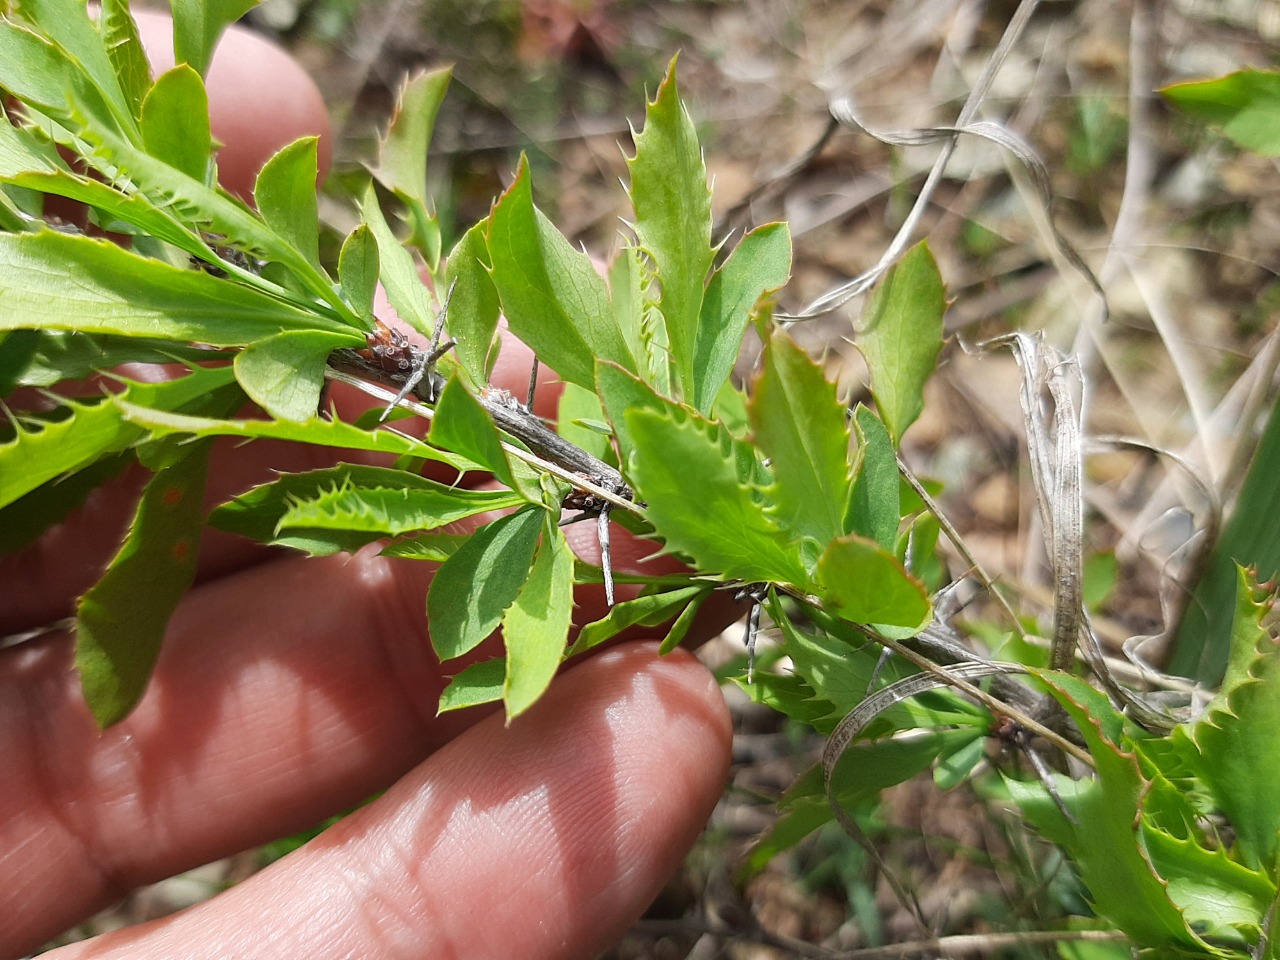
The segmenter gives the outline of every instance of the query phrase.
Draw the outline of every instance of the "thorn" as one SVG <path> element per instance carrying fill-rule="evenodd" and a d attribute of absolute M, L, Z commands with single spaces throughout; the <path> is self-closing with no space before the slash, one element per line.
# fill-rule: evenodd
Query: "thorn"
<path fill-rule="evenodd" d="M 540 363 L 535 353 L 533 360 L 528 386 L 526 408 L 528 412 L 532 413 Z"/>
<path fill-rule="evenodd" d="M 868 682 L 866 694 L 868 696 L 872 693 L 876 686 L 883 670 L 889 660 L 893 656 L 893 652 L 889 647 L 884 647 L 881 651 L 876 665 Z"/>
<path fill-rule="evenodd" d="M 747 681 L 749 685 L 753 682 L 754 670 L 755 649 L 760 627 L 760 620 L 762 604 L 758 598 L 754 600 L 749 614 L 746 631 L 746 645 L 748 656 L 748 668 Z"/>
<path fill-rule="evenodd" d="M 609 523 L 610 504 L 606 502 L 600 509 L 597 519 L 597 531 L 600 548 L 600 556 L 607 607 L 614 607 L 614 583 L 611 562 L 611 545 Z"/>

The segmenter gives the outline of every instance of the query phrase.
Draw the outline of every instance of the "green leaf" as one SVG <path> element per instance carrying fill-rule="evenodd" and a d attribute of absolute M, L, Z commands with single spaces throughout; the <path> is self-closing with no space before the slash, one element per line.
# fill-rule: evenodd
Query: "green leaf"
<path fill-rule="evenodd" d="M 358 486 L 349 481 L 301 500 L 295 500 L 279 519 L 278 528 L 283 535 L 294 529 L 348 531 L 368 534 L 366 542 L 383 537 L 433 529 L 481 513 L 512 509 L 524 504 L 519 496 L 503 490 L 470 490 L 435 484 L 402 471 L 387 471 L 399 475 L 391 479 L 393 486 L 371 486 L 367 478 Z"/>
<path fill-rule="evenodd" d="M 58 476 L 82 469 L 101 456 L 127 448 L 144 434 L 140 428 L 123 422 L 118 409 L 105 398 L 90 402 L 68 401 L 64 404 L 65 418 L 41 423 L 37 429 L 25 427 L 20 420 L 14 423 L 15 434 L 12 439 L 0 445 L 0 506 L 7 506 Z"/>
<path fill-rule="evenodd" d="M 110 52 L 98 27 L 88 15 L 85 4 L 75 0 L 23 0 L 17 12 L 34 25 L 71 58 L 67 65 L 67 73 L 82 74 L 98 95 L 121 130 L 136 134 L 134 102 L 122 88 Z M 30 68 L 30 64 L 19 61 L 18 68 Z M 65 104 L 65 96 L 60 101 Z"/>
<path fill-rule="evenodd" d="M 922 409 L 924 384 L 933 373 L 942 344 L 942 318 L 946 305 L 942 279 L 926 242 L 921 241 L 888 271 L 873 295 L 856 327 L 857 345 L 867 361 L 871 374 L 871 388 L 877 407 L 895 445 L 899 444 L 906 429 L 915 421 Z"/>
<path fill-rule="evenodd" d="M 130 713 L 143 694 L 153 670 L 170 616 L 195 577 L 203 509 L 202 500 L 210 444 L 202 443 L 174 466 L 156 474 L 146 487 L 126 539 L 101 579 L 82 597 L 77 607 L 76 664 L 87 704 L 101 729 L 118 722 Z"/>
<path fill-rule="evenodd" d="M 497 291 L 487 271 L 488 253 L 484 235 L 487 225 L 481 221 L 469 229 L 458 242 L 448 256 L 444 278 L 445 288 L 452 291 L 446 321 L 449 334 L 457 341 L 453 352 L 475 388 L 486 385 L 497 355 L 495 340 L 500 310 Z"/>
<path fill-rule="evenodd" d="M 433 273 L 439 263 L 441 239 L 438 220 L 434 217 L 426 191 L 428 150 L 439 108 L 449 85 L 451 71 L 447 68 L 411 76 L 398 92 L 395 110 L 386 135 L 380 143 L 378 164 L 373 174 L 406 205 L 411 228 L 409 242 L 421 251 Z"/>
<path fill-rule="evenodd" d="M 1250 869 L 1232 860 L 1224 848 L 1207 849 L 1190 837 L 1180 837 L 1156 828 L 1144 816 L 1142 835 L 1144 846 L 1157 872 L 1167 883 L 1170 898 L 1182 909 L 1189 924 L 1203 936 L 1219 943 L 1235 940 L 1237 948 L 1247 948 L 1258 941 L 1262 925 L 1276 894 L 1275 884 L 1261 871 Z"/>
<path fill-rule="evenodd" d="M 24 163 L 4 148 L 14 128 L 0 126 L 0 180 L 27 189 L 72 199 L 90 207 L 98 226 L 124 233 L 140 233 L 171 244 L 199 259 L 219 267 L 230 266 L 215 253 L 200 234 L 181 223 L 176 218 L 140 194 L 124 195 L 101 182 L 60 169 L 28 171 L 28 167 L 39 166 L 39 161 Z"/>
<path fill-rule="evenodd" d="M 4 126 L 0 128 L 0 176 L 7 178 L 27 172 L 59 173 L 70 173 L 70 169 L 52 144 L 36 136 L 29 128 L 16 125 L 15 118 L 9 116 L 0 105 L 0 113 L 4 113 Z"/>
<path fill-rule="evenodd" d="M 639 498 L 647 503 L 646 515 L 668 547 L 691 558 L 700 572 L 717 578 L 804 584 L 809 579 L 791 539 L 773 523 L 744 473 L 743 460 L 754 456 L 718 426 L 699 422 L 681 411 L 634 409 L 625 414 L 626 427 L 634 443 L 629 474 L 637 486 Z"/>
<path fill-rule="evenodd" d="M 711 198 L 704 161 L 694 124 L 680 100 L 675 77 L 676 61 L 674 57 L 653 101 L 647 107 L 644 129 L 634 137 L 636 154 L 627 161 L 631 177 L 630 193 L 635 211 L 635 228 L 641 245 L 653 260 L 662 285 L 659 303 L 682 397 L 697 404 L 695 385 L 699 377 L 697 343 L 704 290 L 715 253 L 710 244 L 711 222 Z M 714 397 L 718 384 L 713 384 L 706 402 Z"/>
<path fill-rule="evenodd" d="M 360 224 L 346 237 L 340 251 L 338 269 L 340 284 L 353 310 L 371 327 L 380 267 L 379 254 L 377 242 L 367 224 Z"/>
<path fill-rule="evenodd" d="M 225 28 L 236 21 L 257 4 L 259 0 L 170 0 L 174 25 L 174 49 L 177 62 L 190 64 L 202 77 L 206 74 L 213 52 Z"/>
<path fill-rule="evenodd" d="M 1246 864 L 1255 868 L 1271 868 L 1280 856 L 1280 811 L 1273 772 L 1280 767 L 1280 650 L 1261 623 L 1266 608 L 1253 601 L 1251 585 L 1243 570 L 1238 571 L 1232 650 L 1228 674 L 1217 697 L 1189 732 L 1200 752 L 1195 764 L 1197 773 L 1235 829 L 1239 853 Z"/>
<path fill-rule="evenodd" d="M 96 126 L 83 128 L 81 135 L 92 148 L 83 154 L 83 160 L 110 181 L 127 174 L 140 193 L 158 207 L 173 210 L 181 222 L 224 238 L 229 246 L 285 267 L 308 293 L 324 304 L 346 324 L 358 325 L 359 321 L 347 306 L 329 277 L 289 240 L 279 235 L 244 205 L 160 160 L 109 131 Z M 268 281 L 227 261 L 215 261 L 217 265 L 243 282 L 260 287 L 271 286 Z M 285 296 L 284 290 L 275 287 L 274 294 Z"/>
<path fill-rule="evenodd" d="M 289 330 L 316 330 L 349 337 L 349 344 L 363 346 L 363 339 L 347 325 L 289 305 L 251 289 L 197 271 L 178 269 L 163 262 L 138 256 L 108 241 L 50 231 L 27 234 L 0 234 L 0 330 L 35 327 L 192 341 L 219 346 L 236 346 Z"/>
<path fill-rule="evenodd" d="M 706 585 L 696 584 L 616 603 L 609 610 L 607 616 L 583 627 L 569 652 L 570 656 L 578 655 L 616 636 L 623 631 L 634 626 L 656 626 L 666 622 L 689 605 L 694 599 L 710 591 Z"/>
<path fill-rule="evenodd" d="M 490 216 L 487 238 L 493 280 L 511 331 L 564 379 L 592 389 L 595 359 L 613 362 L 633 372 L 637 367 L 614 317 L 606 286 L 586 254 L 575 249 L 533 204 L 527 160 L 522 158 L 516 179 L 496 204 Z"/>
<path fill-rule="evenodd" d="M 819 585 L 843 618 L 854 623 L 874 624 L 886 634 L 898 638 L 914 635 L 931 620 L 931 605 L 923 586 L 904 569 L 893 554 L 875 542 L 856 535 L 847 535 L 830 542 L 818 562 L 817 577 Z"/>
<path fill-rule="evenodd" d="M 454 554 L 469 539 L 469 535 L 430 533 L 406 538 L 393 542 L 380 551 L 380 555 L 404 559 L 423 560 L 436 563 L 442 563 Z"/>
<path fill-rule="evenodd" d="M 210 132 L 208 98 L 200 76 L 187 64 L 179 64 L 159 77 L 142 102 L 140 124 L 144 144 L 150 153 L 194 179 L 207 184 L 211 181 L 212 137 Z"/>
<path fill-rule="evenodd" d="M 761 372 L 748 407 L 755 440 L 768 459 L 776 482 L 767 492 L 776 505 L 775 517 L 784 529 L 824 544 L 843 534 L 843 515 L 852 483 L 849 468 L 850 435 L 845 406 L 838 401 L 834 384 L 827 381 L 820 367 L 785 333 L 776 329 L 766 344 Z"/>
<path fill-rule="evenodd" d="M 324 382 L 323 372 L 330 354 L 337 348 L 351 345 L 348 338 L 337 338 L 327 332 L 295 331 L 256 341 L 247 346 L 235 357 L 234 366 L 237 379 L 251 399 L 275 418 L 302 422 L 316 415 Z"/>
<path fill-rule="evenodd" d="M 1101 696 L 1073 678 L 1045 673 L 1051 692 L 1076 722 L 1096 763 L 1096 780 L 1076 781 L 1060 775 L 1054 778 L 1059 796 L 1076 821 L 1067 821 L 1041 785 L 1005 781 L 1025 817 L 1049 839 L 1064 846 L 1078 865 L 1096 911 L 1126 933 L 1138 947 L 1178 949 L 1197 955 L 1220 955 L 1192 932 L 1179 908 L 1172 901 L 1165 881 L 1157 875 L 1135 832 L 1147 783 L 1142 777 L 1131 744 L 1119 732 L 1123 720 Z"/>
<path fill-rule="evenodd" d="M 472 664 L 453 676 L 441 695 L 437 716 L 450 711 L 500 701 L 503 697 L 506 673 L 506 661 L 503 656 Z"/>
<path fill-rule="evenodd" d="M 397 456 L 420 458 L 442 462 L 462 471 L 476 467 L 470 461 L 433 448 L 422 441 L 388 428 L 365 430 L 338 420 L 329 420 L 317 417 L 305 422 L 250 420 L 226 420 L 161 412 L 123 401 L 117 401 L 129 421 L 144 426 L 156 436 L 187 434 L 194 436 L 232 436 L 247 439 L 276 439 L 329 447 L 387 453 Z"/>
<path fill-rule="evenodd" d="M 499 432 L 484 409 L 457 377 L 452 377 L 446 384 L 437 404 L 428 439 L 435 446 L 458 453 L 493 473 L 497 479 L 513 489 L 523 489 L 513 470 L 501 443 Z M 534 491 L 527 491 L 528 499 L 536 501 L 538 497 Z"/>
<path fill-rule="evenodd" d="M 752 314 L 764 299 L 787 283 L 790 274 L 792 249 L 789 229 L 786 223 L 765 224 L 746 234 L 725 262 L 712 276 L 703 299 L 698 326 L 695 334 L 693 406 L 704 414 L 709 413 L 722 387 L 728 380 L 738 356 L 746 326 Z"/>
<path fill-rule="evenodd" d="M 138 33 L 137 26 L 130 12 L 128 0 L 103 0 L 99 17 L 99 29 L 108 57 L 116 75 L 125 102 L 134 117 L 139 116 L 142 101 L 151 83 L 150 67 Z"/>
<path fill-rule="evenodd" d="M 672 623 L 666 635 L 661 642 L 659 648 L 659 655 L 665 655 L 669 653 L 681 644 L 691 628 L 702 605 L 711 592 L 707 590 L 700 593 L 689 603 L 684 608 Z"/>
<path fill-rule="evenodd" d="M 1268 157 L 1280 156 L 1280 72 L 1246 69 L 1212 80 L 1175 84 L 1158 91 L 1177 109 L 1219 127 L 1225 135 L 1242 147 Z"/>
<path fill-rule="evenodd" d="M 507 669 L 503 695 L 508 723 L 526 710 L 545 692 L 554 677 L 565 652 L 573 605 L 573 554 L 555 520 L 548 513 L 544 522 L 543 537 L 526 582 L 502 619 L 503 636 L 507 654 Z"/>
<path fill-rule="evenodd" d="M 390 303 L 399 318 L 427 337 L 431 337 L 436 320 L 431 305 L 430 292 L 420 277 L 418 267 L 411 253 L 398 240 L 385 219 L 374 185 L 370 182 L 359 204 L 362 221 L 370 230 L 377 241 L 380 263 L 380 278 Z"/>
<path fill-rule="evenodd" d="M 230 382 L 230 369 L 199 369 L 189 375 L 160 384 L 129 383 L 122 398 L 86 402 L 70 400 L 64 402 L 65 418 L 41 423 L 39 429 L 25 428 L 21 421 L 15 421 L 15 438 L 0 445 L 0 506 L 9 504 L 56 477 L 83 469 L 102 456 L 124 450 L 144 436 L 140 427 L 122 420 L 119 404 L 126 398 L 170 409 L 212 392 Z"/>
<path fill-rule="evenodd" d="M 855 418 L 861 438 L 861 466 L 857 473 L 843 522 L 845 531 L 871 539 L 888 551 L 893 551 L 900 523 L 900 481 L 895 449 L 883 422 L 866 407 L 859 405 L 855 412 Z"/>
<path fill-rule="evenodd" d="M 832 791 L 844 807 L 875 797 L 883 790 L 910 779 L 926 769 L 943 754 L 982 743 L 983 731 L 970 727 L 955 729 L 929 730 L 913 730 L 903 735 L 853 743 L 845 749 L 835 769 L 832 779 Z"/>
<path fill-rule="evenodd" d="M 509 509 L 524 503 L 518 496 L 501 490 L 471 490 L 447 486 L 406 471 L 380 467 L 343 464 L 336 467 L 285 475 L 272 482 L 254 487 L 211 511 L 209 525 L 262 542 L 302 549 L 314 554 L 326 554 L 363 545 L 381 537 L 434 528 L 483 512 Z M 362 535 L 338 540 L 323 532 L 351 531 Z"/>
<path fill-rule="evenodd" d="M 262 218 L 275 233 L 300 253 L 321 274 L 318 247 L 318 211 L 316 194 L 318 173 L 317 136 L 299 138 L 281 149 L 270 158 L 258 173 L 254 189 L 254 199 Z"/>
<path fill-rule="evenodd" d="M 97 118 L 103 127 L 125 137 L 137 138 L 137 128 L 131 111 L 125 106 L 122 93 L 117 101 L 109 102 L 80 63 L 66 49 L 44 36 L 40 36 L 9 18 L 0 18 L 0 88 L 62 124 L 76 127 L 75 111 L 68 105 L 69 95 L 79 105 L 79 109 Z M 85 20 L 85 6 L 77 3 L 66 21 Z"/>
<path fill-rule="evenodd" d="M 453 659 L 474 648 L 498 627 L 506 610 L 515 600 L 529 575 L 545 513 L 541 508 L 531 506 L 494 521 L 474 533 L 467 543 L 441 566 L 432 581 L 427 600 L 427 613 L 433 647 L 441 660 Z"/>

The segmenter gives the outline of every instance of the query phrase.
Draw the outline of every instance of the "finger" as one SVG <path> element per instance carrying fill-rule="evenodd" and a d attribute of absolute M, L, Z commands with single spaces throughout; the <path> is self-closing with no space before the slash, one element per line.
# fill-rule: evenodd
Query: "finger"
<path fill-rule="evenodd" d="M 54 957 L 168 957 L 179 943 L 185 957 L 380 957 L 423 956 L 511 957 L 514 943 L 523 959 L 591 957 L 618 937 L 650 902 L 698 834 L 721 792 L 728 765 L 731 727 L 712 677 L 687 655 L 656 659 L 652 645 L 616 649 L 567 673 L 531 711 L 507 727 L 493 715 L 418 767 L 384 795 L 303 848 L 220 897 L 182 914 L 50 954 Z"/>
<path fill-rule="evenodd" d="M 430 565 L 385 559 L 367 550 L 353 557 L 286 558 L 196 588 L 185 599 L 171 623 L 153 681 L 136 711 L 121 724 L 99 734 L 88 714 L 74 674 L 70 639 L 56 636 L 0 652 L 0 769 L 5 770 L 6 789 L 0 792 L 0 916 L 13 917 L 12 935 L 37 943 L 120 896 L 126 890 L 308 826 L 382 788 L 476 719 L 467 713 L 434 714 L 446 677 L 462 667 L 452 662 L 443 670 L 430 650 L 424 612 Z M 619 569 L 638 568 L 631 553 L 650 553 L 648 545 L 619 543 Z M 476 653 L 484 658 L 501 652 L 496 637 Z M 578 623 L 599 616 L 599 607 L 578 611 Z"/>

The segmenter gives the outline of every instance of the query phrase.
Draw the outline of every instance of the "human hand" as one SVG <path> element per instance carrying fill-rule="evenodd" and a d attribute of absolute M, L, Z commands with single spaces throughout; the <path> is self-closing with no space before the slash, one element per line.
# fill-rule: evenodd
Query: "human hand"
<path fill-rule="evenodd" d="M 61 949 L 57 957 L 591 956 L 612 941 L 647 905 L 698 833 L 719 795 L 728 763 L 729 723 L 715 683 L 692 658 L 678 653 L 659 660 L 651 644 L 617 646 L 563 674 L 542 701 L 507 728 L 498 714 L 434 714 L 445 676 L 424 633 L 425 564 L 378 557 L 374 551 L 316 560 L 287 556 L 214 535 L 202 553 L 201 579 L 175 614 L 151 687 L 134 715 L 99 734 L 78 692 L 69 635 L 51 634 L 0 652 L 0 957 L 29 950 L 134 887 L 308 826 L 387 787 L 387 792 L 311 843 L 222 895 L 181 914 Z M 256 166 L 282 143 L 320 128 L 324 109 L 296 66 L 242 36 L 229 41 L 217 62 L 253 67 L 258 73 L 228 77 L 216 64 L 209 82 L 224 183 L 244 193 Z M 117 543 L 143 475 L 131 472 L 94 494 L 87 506 L 29 551 L 0 563 L 0 636 L 66 615 Z M 248 448 L 219 447 L 211 468 L 210 498 L 216 501 L 283 470 L 322 467 L 322 450 L 258 443 Z M 659 572 L 663 565 L 639 560 L 653 548 L 620 535 L 613 549 L 616 568 Z M 513 343 L 494 379 L 518 390 L 529 370 Z M 600 616 L 604 601 L 597 593 L 579 596 L 579 623 Z M 579 525 L 576 547 L 590 559 L 590 525 Z M 145 17 L 149 39 L 163 33 L 163 22 Z M 286 123 L 282 104 L 301 111 L 301 124 Z"/>

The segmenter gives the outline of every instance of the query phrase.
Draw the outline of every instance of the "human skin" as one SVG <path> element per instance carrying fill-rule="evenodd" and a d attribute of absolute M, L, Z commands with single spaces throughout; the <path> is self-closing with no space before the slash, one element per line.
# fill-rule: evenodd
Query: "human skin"
<path fill-rule="evenodd" d="M 362 553 L 310 560 L 211 535 L 202 549 L 200 580 L 175 613 L 152 683 L 137 710 L 119 725 L 99 733 L 79 694 L 70 636 L 56 631 L 0 652 L 0 957 L 20 956 L 135 887 L 313 824 L 381 790 L 387 792 L 309 844 L 226 893 L 182 913 L 54 951 L 55 957 L 510 957 L 590 957 L 608 945 L 641 913 L 692 844 L 720 794 L 728 767 L 730 731 L 725 707 L 712 677 L 687 653 L 658 658 L 651 642 L 619 645 L 562 673 L 543 700 L 509 725 L 492 710 L 434 715 L 447 674 L 431 652 L 423 610 L 431 565 Z M 329 132 L 321 101 L 301 71 L 279 51 L 234 33 L 217 55 L 209 83 L 215 136 L 228 145 L 219 160 L 224 181 L 244 194 L 260 161 L 297 135 Z M 95 493 L 84 507 L 21 556 L 0 559 L 0 636 L 69 615 L 118 542 L 146 473 L 131 470 Z M 259 443 L 216 446 L 210 473 L 210 503 L 285 471 L 329 465 L 332 454 L 301 446 Z M 645 561 L 653 545 L 619 534 L 613 550 L 617 569 L 661 572 L 671 561 Z M 510 342 L 494 381 L 519 391 L 527 379 L 529 354 Z M 166 21 L 148 14 L 140 22 L 153 59 L 160 65 Z M 579 593 L 575 622 L 588 623 L 605 609 L 598 591 Z M 579 555 L 593 559 L 592 523 L 567 529 Z M 362 398 L 351 392 L 334 395 L 344 413 L 358 411 Z M 278 95 L 301 119 L 282 124 Z M 500 650 L 500 638 L 490 638 L 481 655 Z"/>

